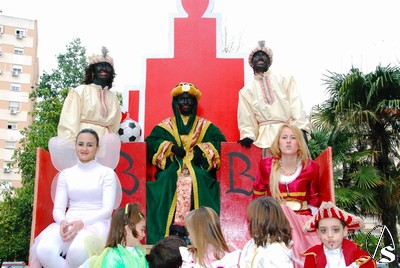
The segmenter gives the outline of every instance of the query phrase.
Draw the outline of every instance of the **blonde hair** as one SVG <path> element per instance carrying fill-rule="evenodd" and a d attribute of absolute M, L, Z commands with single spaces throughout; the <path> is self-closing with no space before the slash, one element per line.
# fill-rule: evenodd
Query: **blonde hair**
<path fill-rule="evenodd" d="M 278 201 L 274 198 L 270 196 L 264 196 L 252 200 L 247 209 L 249 224 L 249 228 L 250 234 L 257 246 L 264 246 L 268 243 L 279 242 L 284 242 L 288 247 L 291 240 L 291 228 L 289 220 L 286 217 Z"/>
<path fill-rule="evenodd" d="M 226 254 L 224 253 L 229 251 L 226 241 L 221 230 L 220 221 L 219 217 L 215 211 L 211 208 L 202 206 L 189 212 L 185 217 L 185 227 L 191 231 L 190 236 L 195 243 L 194 248 L 195 246 L 193 257 L 196 263 L 200 264 L 202 266 L 207 267 L 209 264 L 206 263 L 207 248 L 210 244 L 213 249 L 214 257 L 219 260 Z"/>
<path fill-rule="evenodd" d="M 300 160 L 303 170 L 308 166 L 311 156 L 307 145 L 302 132 L 299 128 L 293 125 L 285 123 L 281 125 L 275 138 L 270 148 L 271 155 L 275 159 L 273 159 L 270 177 L 270 191 L 272 196 L 278 200 L 282 202 L 284 200 L 281 193 L 279 189 L 279 182 L 281 163 L 280 165 L 280 160 L 282 156 L 279 145 L 280 138 L 284 128 L 288 128 L 292 130 L 296 139 L 298 145 L 297 158 Z"/>

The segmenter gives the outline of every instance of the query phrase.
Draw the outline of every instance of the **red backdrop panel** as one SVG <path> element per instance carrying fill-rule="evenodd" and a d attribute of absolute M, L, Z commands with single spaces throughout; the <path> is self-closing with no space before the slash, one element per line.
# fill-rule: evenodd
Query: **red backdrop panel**
<path fill-rule="evenodd" d="M 33 208 L 32 223 L 31 234 L 31 244 L 34 238 L 46 227 L 53 221 L 52 215 L 53 203 L 51 196 L 51 182 L 58 172 L 51 163 L 50 154 L 46 151 L 41 148 L 37 148 L 36 168 L 35 181 L 34 197 Z"/>
<path fill-rule="evenodd" d="M 139 203 L 141 206 L 144 213 L 146 214 L 146 185 L 145 187 L 146 179 L 146 142 L 130 142 L 128 143 L 122 143 L 119 162 L 115 170 L 118 177 L 121 183 L 123 195 L 122 196 L 121 207 L 128 203 Z"/>
<path fill-rule="evenodd" d="M 319 173 L 319 183 L 320 187 L 319 192 L 320 198 L 320 202 L 325 201 L 331 201 L 335 203 L 334 182 L 333 166 L 332 159 L 332 147 L 328 147 L 315 159 L 318 163 L 320 168 Z"/>
<path fill-rule="evenodd" d="M 145 137 L 147 137 L 154 126 L 167 117 L 172 115 L 172 99 L 170 94 L 172 89 L 181 82 L 191 82 L 202 92 L 202 97 L 199 102 L 198 115 L 206 118 L 219 127 L 229 141 L 236 141 L 240 138 L 237 123 L 237 115 L 238 93 L 244 84 L 244 66 L 242 58 L 216 58 L 216 18 L 201 18 L 209 1 L 186 1 L 184 6 L 189 16 L 188 18 L 174 18 L 174 41 L 174 58 L 147 59 L 146 68 L 145 113 Z"/>
<path fill-rule="evenodd" d="M 221 211 L 220 216 L 223 232 L 227 241 L 241 248 L 250 238 L 247 234 L 247 207 L 252 198 L 252 194 L 253 184 L 261 155 L 261 149 L 254 146 L 248 149 L 235 142 L 221 143 L 221 167 L 218 173 L 218 177 L 221 185 Z"/>
<path fill-rule="evenodd" d="M 140 91 L 138 90 L 130 90 L 129 93 L 128 110 L 130 118 L 136 121 L 137 122 L 139 122 L 139 105 Z"/>

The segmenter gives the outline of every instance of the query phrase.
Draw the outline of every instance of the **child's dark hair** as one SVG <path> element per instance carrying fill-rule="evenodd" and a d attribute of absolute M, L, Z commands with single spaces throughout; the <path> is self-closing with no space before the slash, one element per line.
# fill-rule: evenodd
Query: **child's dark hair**
<path fill-rule="evenodd" d="M 80 131 L 77 136 L 76 139 L 77 140 L 80 134 L 85 133 L 89 133 L 93 135 L 96 139 L 96 144 L 98 147 L 99 143 L 99 138 L 98 134 L 95 130 L 88 128 L 87 128 L 80 130 Z"/>
<path fill-rule="evenodd" d="M 126 206 L 118 208 L 113 215 L 111 222 L 110 230 L 107 238 L 106 247 L 115 247 L 119 244 L 126 245 L 126 233 L 125 226 L 128 225 L 131 230 L 134 237 L 137 238 L 138 234 L 136 230 L 136 224 L 140 222 L 145 217 L 141 210 L 140 204 L 136 203 L 127 203 Z"/>
<path fill-rule="evenodd" d="M 263 196 L 252 201 L 249 205 L 247 210 L 249 222 L 249 229 L 251 237 L 253 238 L 257 246 L 264 246 L 268 243 L 277 242 L 284 242 L 288 247 L 291 240 L 291 228 L 289 220 L 286 217 L 278 201 L 274 198 L 270 196 Z"/>
<path fill-rule="evenodd" d="M 153 247 L 150 252 L 146 257 L 149 264 L 149 268 L 179 268 L 182 264 L 182 258 L 180 254 L 179 247 L 186 247 L 187 245 L 184 239 L 178 236 L 173 235 L 165 238 L 156 243 Z"/>

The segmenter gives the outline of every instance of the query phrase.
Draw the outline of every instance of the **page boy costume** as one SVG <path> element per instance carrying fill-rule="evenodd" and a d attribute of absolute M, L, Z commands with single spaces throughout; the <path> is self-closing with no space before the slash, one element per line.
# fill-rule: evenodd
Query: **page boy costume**
<path fill-rule="evenodd" d="M 375 261 L 371 258 L 367 252 L 363 250 L 354 242 L 348 239 L 344 238 L 341 247 L 336 249 L 331 250 L 327 248 L 322 244 L 313 246 L 303 253 L 306 257 L 304 265 L 305 268 L 319 268 L 332 267 L 334 266 L 329 266 L 329 262 L 334 263 L 336 268 L 346 267 L 357 268 L 355 267 L 370 268 L 376 267 Z M 334 203 L 330 202 L 322 202 L 322 203 L 318 211 L 303 227 L 303 232 L 313 232 L 317 230 L 317 225 L 320 220 L 326 218 L 336 218 L 344 222 L 349 230 L 354 230 L 364 228 L 364 223 L 362 219 L 346 212 L 336 207 Z"/>

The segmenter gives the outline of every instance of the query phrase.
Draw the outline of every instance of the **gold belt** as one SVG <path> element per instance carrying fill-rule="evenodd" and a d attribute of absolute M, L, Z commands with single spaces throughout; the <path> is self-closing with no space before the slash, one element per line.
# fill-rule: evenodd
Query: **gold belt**
<path fill-rule="evenodd" d="M 289 207 L 294 211 L 297 211 L 304 210 L 308 209 L 308 202 L 306 201 L 302 201 L 295 199 L 291 198 L 287 198 L 286 200 L 285 198 L 285 204 Z"/>

